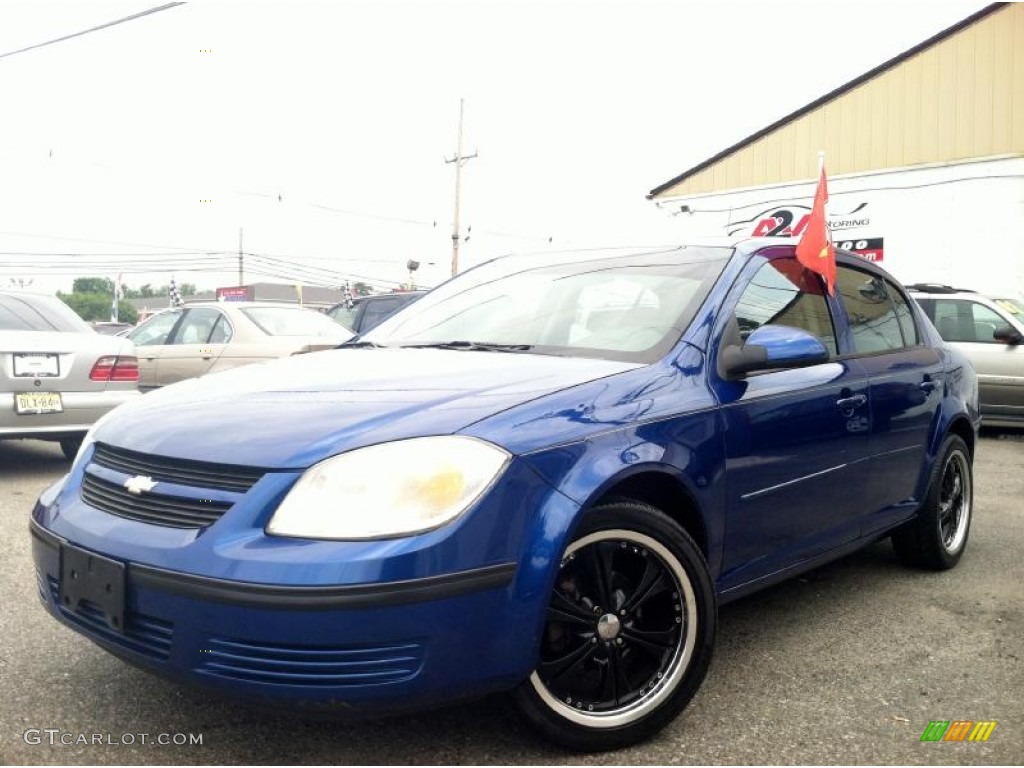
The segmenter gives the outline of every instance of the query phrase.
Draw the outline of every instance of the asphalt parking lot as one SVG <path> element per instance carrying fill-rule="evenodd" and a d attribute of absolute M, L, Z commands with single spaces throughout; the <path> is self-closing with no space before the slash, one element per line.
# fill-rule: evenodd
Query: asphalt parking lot
<path fill-rule="evenodd" d="M 548 747 L 517 721 L 503 697 L 416 715 L 353 723 L 300 719 L 284 713 L 257 711 L 158 679 L 128 666 L 52 620 L 38 604 L 32 572 L 27 519 L 35 495 L 67 469 L 57 447 L 28 441 L 0 443 L 0 590 L 4 630 L 0 661 L 0 763 L 209 764 L 236 763 L 405 764 L 410 763 L 737 764 L 1020 764 L 1024 756 L 1024 510 L 1024 433 L 985 434 L 975 462 L 975 514 L 968 550 L 957 569 L 941 574 L 909 571 L 897 563 L 887 542 L 723 609 L 715 660 L 704 686 L 684 714 L 653 741 L 631 749 L 601 755 L 579 756 Z M 930 720 L 996 720 L 998 724 L 987 743 L 921 743 L 920 736 Z M 99 734 L 103 743 L 61 745 L 59 734 L 88 735 Z M 174 745 L 175 734 L 201 735 L 202 745 Z M 43 729 L 57 729 L 53 745 Z M 170 744 L 155 743 L 165 733 Z"/>

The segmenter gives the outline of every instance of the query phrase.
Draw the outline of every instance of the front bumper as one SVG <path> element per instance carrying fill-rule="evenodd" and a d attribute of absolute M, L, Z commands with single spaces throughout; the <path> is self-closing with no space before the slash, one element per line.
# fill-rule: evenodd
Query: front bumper
<path fill-rule="evenodd" d="M 87 507 L 71 490 L 78 472 L 73 471 L 63 491 L 44 494 L 32 515 L 31 530 L 39 598 L 53 616 L 114 654 L 164 676 L 256 700 L 287 700 L 292 704 L 389 712 L 426 706 L 514 687 L 534 669 L 551 573 L 562 542 L 545 542 L 542 532 L 550 526 L 550 517 L 574 515 L 577 506 L 560 494 L 533 483 L 533 491 L 523 493 L 524 466 L 508 477 L 513 493 L 502 493 L 492 512 L 508 524 L 507 530 L 493 530 L 485 543 L 464 530 L 454 543 L 464 551 L 461 561 L 445 556 L 445 540 L 390 559 L 384 552 L 400 548 L 393 542 L 379 542 L 379 563 L 364 552 L 360 562 L 330 562 L 344 553 L 349 542 L 261 541 L 258 536 L 237 547 L 231 540 L 250 533 L 227 533 L 231 522 L 227 517 L 204 531 L 206 574 L 174 564 L 175 557 L 191 547 L 138 548 L 136 557 L 123 543 L 147 533 L 150 541 L 183 534 L 113 517 Z M 95 601 L 61 604 L 61 557 L 68 547 L 124 563 L 124 613 L 119 629 Z M 465 555 L 472 540 L 489 556 L 468 568 Z M 256 580 L 256 549 L 273 565 L 262 570 L 271 580 Z M 316 550 L 323 556 L 298 561 L 299 553 Z"/>

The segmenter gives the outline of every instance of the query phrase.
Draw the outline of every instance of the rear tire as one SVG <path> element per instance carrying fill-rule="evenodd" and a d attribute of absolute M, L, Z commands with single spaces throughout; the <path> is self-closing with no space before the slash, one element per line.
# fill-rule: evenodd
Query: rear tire
<path fill-rule="evenodd" d="M 615 501 L 590 511 L 562 558 L 550 602 L 536 671 L 513 694 L 525 718 L 548 739 L 572 750 L 593 751 L 621 748 L 648 738 L 674 719 L 698 690 L 710 665 L 717 622 L 716 597 L 705 560 L 696 543 L 680 526 L 655 507 L 630 501 Z"/>
<path fill-rule="evenodd" d="M 959 561 L 967 544 L 973 507 L 973 475 L 971 454 L 961 437 L 950 434 L 946 438 L 932 472 L 926 498 L 915 518 L 893 533 L 892 541 L 896 554 L 908 565 L 933 570 L 945 570 L 953 568 Z"/>

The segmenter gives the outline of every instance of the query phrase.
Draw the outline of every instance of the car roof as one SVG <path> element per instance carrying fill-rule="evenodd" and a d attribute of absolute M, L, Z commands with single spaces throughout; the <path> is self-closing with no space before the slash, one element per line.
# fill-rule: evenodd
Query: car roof
<path fill-rule="evenodd" d="M 949 285 L 936 283 L 913 283 L 905 286 L 910 292 L 921 294 L 944 295 L 966 294 L 979 295 L 976 291 L 970 289 L 958 288 Z"/>
<path fill-rule="evenodd" d="M 252 308 L 261 308 L 265 307 L 274 308 L 285 308 L 300 309 L 317 312 L 317 309 L 295 303 L 260 301 L 227 301 L 206 300 L 189 302 L 178 308 L 207 307 L 215 306 L 218 307 L 232 307 L 237 309 Z"/>

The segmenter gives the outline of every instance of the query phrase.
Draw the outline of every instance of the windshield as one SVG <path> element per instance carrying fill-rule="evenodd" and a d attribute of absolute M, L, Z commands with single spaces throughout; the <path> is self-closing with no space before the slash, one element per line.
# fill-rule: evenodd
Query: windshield
<path fill-rule="evenodd" d="M 56 331 L 86 333 L 94 333 L 93 329 L 65 304 L 55 297 L 30 294 L 15 295 L 9 294 L 0 294 L 0 330 Z"/>
<path fill-rule="evenodd" d="M 327 315 L 301 308 L 279 307 L 250 307 L 241 311 L 266 333 L 273 336 L 321 336 L 344 341 L 352 336 L 351 332 Z"/>
<path fill-rule="evenodd" d="M 1024 300 L 1012 298 L 999 298 L 993 300 L 996 304 L 1019 320 L 1024 322 Z"/>
<path fill-rule="evenodd" d="M 541 254 L 497 259 L 471 270 L 442 285 L 365 336 L 366 341 L 387 346 L 423 346 L 461 343 L 462 348 L 513 347 L 518 351 L 652 363 L 672 347 L 691 320 L 731 252 L 729 248 L 676 248 L 656 251 L 601 251 Z"/>
<path fill-rule="evenodd" d="M 344 327 L 351 330 L 355 327 L 355 319 L 359 308 L 357 304 L 353 304 L 351 307 L 340 305 L 331 309 L 327 314 Z"/>

